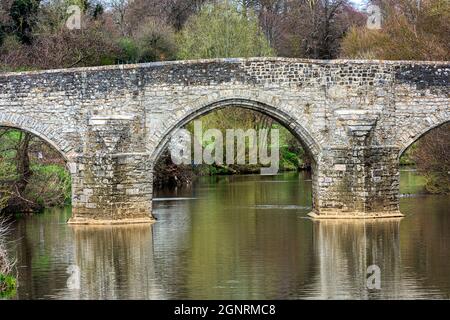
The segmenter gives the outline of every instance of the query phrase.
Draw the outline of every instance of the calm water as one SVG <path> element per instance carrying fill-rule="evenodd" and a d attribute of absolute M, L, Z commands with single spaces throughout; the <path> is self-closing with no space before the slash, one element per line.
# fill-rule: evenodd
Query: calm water
<path fill-rule="evenodd" d="M 65 224 L 70 215 L 70 209 L 52 211 L 16 222 L 12 235 L 11 251 L 17 258 L 20 286 L 16 298 L 23 299 L 281 299 L 347 298 L 366 299 L 389 298 L 425 298 L 450 299 L 450 226 L 449 197 L 416 195 L 402 198 L 401 208 L 406 217 L 400 220 L 387 220 L 372 222 L 355 221 L 343 222 L 330 221 L 314 222 L 305 217 L 310 210 L 311 182 L 306 174 L 284 174 L 272 177 L 250 176 L 203 178 L 190 188 L 173 191 L 160 191 L 154 205 L 158 222 L 151 226 L 85 227 L 70 227 Z M 416 193 L 421 191 L 421 180 L 414 172 L 404 171 L 401 176 L 403 193 Z M 381 290 L 366 290 L 366 268 L 374 263 L 381 268 Z"/>

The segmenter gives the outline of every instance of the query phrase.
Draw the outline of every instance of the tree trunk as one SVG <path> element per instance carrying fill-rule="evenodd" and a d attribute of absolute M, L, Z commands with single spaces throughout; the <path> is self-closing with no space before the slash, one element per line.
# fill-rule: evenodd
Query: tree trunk
<path fill-rule="evenodd" d="M 28 152 L 30 142 L 32 138 L 32 135 L 28 133 L 21 133 L 17 150 L 16 157 L 16 162 L 18 178 L 16 185 L 18 191 L 20 195 L 24 192 L 27 186 L 30 176 L 31 178 L 32 172 L 30 166 L 30 160 Z"/>

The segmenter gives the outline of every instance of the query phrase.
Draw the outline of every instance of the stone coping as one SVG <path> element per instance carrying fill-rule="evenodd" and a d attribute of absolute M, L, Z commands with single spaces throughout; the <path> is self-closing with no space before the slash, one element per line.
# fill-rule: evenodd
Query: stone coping
<path fill-rule="evenodd" d="M 380 60 L 367 60 L 345 59 L 323 60 L 296 58 L 272 57 L 254 57 L 250 58 L 230 58 L 210 59 L 188 60 L 182 60 L 144 63 L 138 64 L 128 64 L 101 66 L 72 68 L 64 69 L 54 69 L 33 71 L 11 72 L 0 73 L 0 77 L 7 77 L 44 74 L 61 73 L 79 73 L 93 71 L 127 70 L 145 68 L 152 68 L 164 66 L 181 65 L 192 65 L 214 63 L 241 63 L 264 62 L 282 62 L 308 64 L 325 65 L 343 65 L 348 64 L 363 65 L 424 65 L 450 65 L 450 61 L 436 61 Z"/>

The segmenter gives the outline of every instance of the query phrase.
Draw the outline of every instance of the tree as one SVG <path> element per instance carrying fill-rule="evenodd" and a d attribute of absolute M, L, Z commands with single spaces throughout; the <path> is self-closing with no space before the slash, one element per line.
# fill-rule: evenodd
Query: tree
<path fill-rule="evenodd" d="M 155 18 L 147 18 L 147 20 L 140 25 L 129 37 L 124 37 L 119 40 L 119 45 L 122 51 L 119 61 L 129 63 L 137 63 L 170 60 L 175 58 L 177 49 L 175 33 L 173 29 L 162 20 Z"/>
<path fill-rule="evenodd" d="M 160 1 L 162 8 L 166 15 L 169 23 L 171 23 L 176 30 L 181 30 L 185 24 L 188 19 L 194 14 L 200 11 L 202 5 L 206 3 L 206 0 L 166 0 L 164 1 Z"/>
<path fill-rule="evenodd" d="M 159 19 L 149 19 L 139 27 L 134 34 L 134 36 L 137 42 L 139 50 L 139 57 L 141 62 L 154 61 L 161 61 L 174 59 L 176 54 L 176 46 L 175 33 L 172 28 Z"/>
<path fill-rule="evenodd" d="M 12 2 L 12 0 L 5 0 L 0 2 L 0 48 L 2 44 L 4 39 L 8 34 L 8 28 L 11 23 L 11 18 L 9 14 Z"/>
<path fill-rule="evenodd" d="M 340 44 L 341 40 L 351 26 L 362 22 L 362 15 L 358 12 L 345 0 L 334 0 L 316 1 L 296 0 L 291 2 L 289 11 L 282 25 L 283 31 L 278 46 L 280 46 L 279 51 L 284 55 L 298 57 L 305 57 L 317 59 L 332 59 L 338 57 L 340 50 Z"/>
<path fill-rule="evenodd" d="M 245 16 L 234 6 L 227 4 L 219 4 L 217 5 L 205 5 L 198 14 L 194 16 L 188 21 L 179 38 L 179 50 L 178 57 L 181 59 L 191 59 L 233 57 L 270 56 L 274 55 L 274 51 L 270 46 L 259 26 L 256 16 L 251 11 Z"/>
<path fill-rule="evenodd" d="M 35 24 L 35 21 L 41 0 L 14 0 L 11 5 L 9 14 L 12 20 L 13 25 L 13 29 L 18 38 L 24 43 L 31 44 L 32 34 L 33 28 Z"/>
<path fill-rule="evenodd" d="M 113 16 L 114 22 L 118 25 L 120 32 L 122 36 L 127 36 L 128 34 L 128 28 L 126 20 L 126 17 L 129 6 L 128 0 L 110 0 L 108 5 L 112 8 L 113 12 Z"/>
<path fill-rule="evenodd" d="M 136 25 L 147 17 L 156 17 L 164 21 L 178 31 L 182 29 L 188 19 L 193 15 L 199 12 L 203 4 L 207 3 L 209 0 L 135 0 L 129 3 L 128 16 L 128 20 L 132 25 Z"/>
<path fill-rule="evenodd" d="M 0 213 L 29 213 L 53 206 L 63 205 L 68 197 L 70 197 L 70 176 L 64 167 L 64 162 L 59 154 L 44 142 L 29 133 L 10 128 L 0 128 Z"/>
<path fill-rule="evenodd" d="M 433 193 L 439 193 L 450 194 L 450 125 L 448 123 L 437 129 L 434 129 L 419 140 L 416 146 L 412 152 L 412 157 L 416 164 L 418 169 L 426 178 L 426 183 L 425 187 L 428 192 Z"/>
<path fill-rule="evenodd" d="M 83 26 L 81 30 L 70 30 L 66 28 L 62 28 L 55 32 L 43 33 L 38 35 L 30 49 L 30 62 L 39 69 L 66 68 L 88 66 L 94 66 L 114 63 L 115 59 L 118 55 L 119 49 L 115 41 L 107 31 L 101 21 L 91 20 L 85 17 Z"/>
<path fill-rule="evenodd" d="M 114 63 L 119 50 L 114 38 L 114 30 L 109 29 L 108 20 L 100 14 L 101 10 L 95 3 L 82 0 L 53 0 L 42 3 L 35 17 L 31 43 L 27 43 L 25 47 L 12 46 L 13 40 L 9 40 L 9 48 L 4 48 L 3 52 L 0 57 L 7 61 L 11 69 L 21 69 L 25 67 L 31 69 L 68 68 L 78 66 L 88 66 Z M 69 30 L 66 26 L 66 21 L 68 17 L 67 9 L 72 3 L 82 7 L 81 30 Z"/>
<path fill-rule="evenodd" d="M 352 25 L 361 25 L 364 19 L 363 15 L 351 6 L 348 1 L 338 0 L 234 0 L 244 12 L 248 10 L 254 10 L 258 17 L 260 25 L 271 46 L 275 48 L 278 54 L 282 56 L 330 59 L 335 58 L 339 55 L 340 43 L 342 38 Z"/>
<path fill-rule="evenodd" d="M 106 3 L 108 7 L 112 9 L 114 20 L 118 27 L 122 37 L 129 37 L 140 25 L 144 21 L 148 19 L 157 19 L 172 27 L 177 31 L 181 30 L 188 18 L 199 11 L 202 5 L 209 0 L 135 0 L 131 1 L 127 0 L 108 0 Z"/>

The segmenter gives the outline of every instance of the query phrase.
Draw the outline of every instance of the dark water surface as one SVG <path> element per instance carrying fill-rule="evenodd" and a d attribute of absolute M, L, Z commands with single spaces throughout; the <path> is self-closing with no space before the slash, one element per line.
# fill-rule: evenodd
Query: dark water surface
<path fill-rule="evenodd" d="M 370 221 L 313 221 L 306 218 L 311 206 L 311 182 L 305 173 L 273 176 L 231 176 L 200 179 L 193 187 L 173 191 L 160 190 L 154 205 L 154 213 L 158 220 L 154 225 L 103 227 L 75 227 L 64 224 L 70 216 L 70 208 L 53 210 L 16 222 L 11 237 L 11 252 L 17 259 L 20 286 L 16 296 L 20 299 L 296 299 L 335 298 L 339 299 L 416 298 L 450 299 L 450 224 L 449 197 L 418 195 L 402 197 L 401 210 L 407 216 L 402 219 Z M 402 193 L 417 193 L 421 191 L 422 179 L 411 171 L 402 171 Z M 369 290 L 366 285 L 367 269 L 371 265 L 378 265 L 381 271 L 381 290 Z"/>

